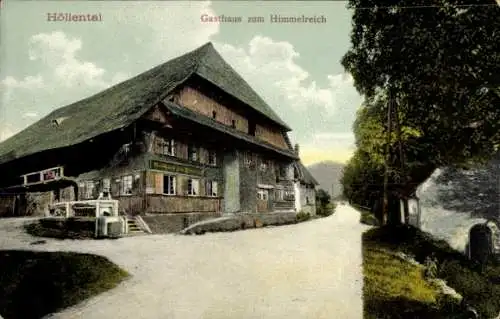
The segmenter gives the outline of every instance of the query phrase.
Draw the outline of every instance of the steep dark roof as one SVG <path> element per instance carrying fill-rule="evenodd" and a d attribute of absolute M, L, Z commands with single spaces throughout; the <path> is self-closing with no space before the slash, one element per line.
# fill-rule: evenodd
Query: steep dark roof
<path fill-rule="evenodd" d="M 298 178 L 301 183 L 308 185 L 319 185 L 319 184 L 306 167 L 305 167 L 301 161 L 297 161 L 295 164 L 298 174 Z"/>
<path fill-rule="evenodd" d="M 211 82 L 274 122 L 287 131 L 291 130 L 242 78 L 222 58 L 210 42 L 199 48 L 151 69 L 92 96 L 58 109 L 0 144 L 0 164 L 19 158 L 46 150 L 65 147 L 77 144 L 102 134 L 128 126 L 140 117 L 154 105 L 163 99 L 179 85 L 195 74 Z"/>

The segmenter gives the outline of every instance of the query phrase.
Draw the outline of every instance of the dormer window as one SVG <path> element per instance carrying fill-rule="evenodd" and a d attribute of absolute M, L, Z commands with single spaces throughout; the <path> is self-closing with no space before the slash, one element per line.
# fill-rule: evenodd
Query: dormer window
<path fill-rule="evenodd" d="M 52 122 L 52 124 L 56 127 L 60 126 L 63 121 L 69 117 L 60 117 L 55 119 Z"/>

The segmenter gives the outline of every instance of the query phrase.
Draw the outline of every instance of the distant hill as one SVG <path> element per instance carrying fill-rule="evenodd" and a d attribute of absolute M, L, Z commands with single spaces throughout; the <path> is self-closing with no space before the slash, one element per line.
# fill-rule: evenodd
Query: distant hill
<path fill-rule="evenodd" d="M 341 194 L 342 190 L 340 182 L 340 179 L 342 175 L 342 170 L 345 164 L 343 164 L 331 161 L 325 161 L 313 164 L 307 167 L 310 172 L 320 185 L 317 187 L 323 189 L 327 192 L 334 197 Z M 333 188 L 333 194 L 331 193 Z"/>

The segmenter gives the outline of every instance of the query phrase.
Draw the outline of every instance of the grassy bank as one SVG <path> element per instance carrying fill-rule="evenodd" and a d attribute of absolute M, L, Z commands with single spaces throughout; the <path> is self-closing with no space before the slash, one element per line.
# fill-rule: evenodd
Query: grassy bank
<path fill-rule="evenodd" d="M 377 226 L 380 224 L 379 223 L 376 217 L 368 210 L 364 208 L 354 205 L 352 205 L 353 208 L 360 212 L 360 223 L 365 224 L 371 226 Z"/>
<path fill-rule="evenodd" d="M 119 283 L 128 277 L 128 273 L 105 258 L 101 256 L 63 252 L 5 251 L 0 251 L 0 303 L 0 313 L 4 319 L 34 319 L 76 304 L 90 297 L 115 287 Z"/>
<path fill-rule="evenodd" d="M 363 236 L 363 256 L 365 281 L 364 292 L 365 318 L 458 318 L 458 314 L 452 312 L 464 310 L 449 304 L 440 304 L 436 302 L 437 292 L 423 279 L 421 267 L 398 259 L 393 253 L 400 252 L 413 256 L 416 261 L 423 264 L 426 257 L 433 253 L 438 261 L 438 277 L 444 279 L 449 286 L 453 288 L 464 297 L 465 303 L 476 309 L 481 318 L 494 318 L 500 311 L 500 266 L 491 264 L 482 272 L 479 266 L 470 262 L 460 253 L 454 250 L 444 241 L 436 240 L 430 235 L 410 226 L 386 227 L 370 229 Z"/>

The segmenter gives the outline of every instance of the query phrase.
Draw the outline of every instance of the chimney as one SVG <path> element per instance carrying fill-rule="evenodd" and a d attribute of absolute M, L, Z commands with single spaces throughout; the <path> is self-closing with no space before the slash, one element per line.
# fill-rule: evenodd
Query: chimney
<path fill-rule="evenodd" d="M 297 142 L 294 147 L 295 152 L 298 157 L 299 155 L 299 145 Z"/>

